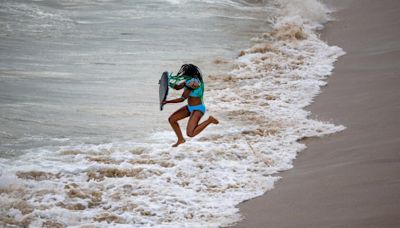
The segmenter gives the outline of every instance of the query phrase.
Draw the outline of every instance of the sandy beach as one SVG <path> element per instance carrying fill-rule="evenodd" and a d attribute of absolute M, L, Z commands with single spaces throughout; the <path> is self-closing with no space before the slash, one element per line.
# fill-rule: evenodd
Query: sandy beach
<path fill-rule="evenodd" d="M 306 139 L 307 149 L 299 154 L 293 169 L 279 174 L 283 178 L 275 184 L 275 188 L 264 195 L 241 204 L 240 209 L 245 219 L 235 227 L 400 227 L 400 74 L 400 1 L 392 0 L 376 1 L 372 0 L 328 1 L 328 3 L 338 9 L 334 16 L 336 20 L 327 24 L 320 37 L 331 45 L 338 45 L 348 53 L 335 64 L 335 71 L 328 81 L 328 85 L 309 108 L 317 119 L 329 121 L 347 126 L 346 130 L 337 134 L 319 139 Z"/>

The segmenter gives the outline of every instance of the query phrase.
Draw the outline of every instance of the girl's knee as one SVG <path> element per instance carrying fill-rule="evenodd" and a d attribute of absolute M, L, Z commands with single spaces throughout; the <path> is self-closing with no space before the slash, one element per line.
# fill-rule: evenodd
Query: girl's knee
<path fill-rule="evenodd" d="M 195 130 L 189 130 L 189 128 L 186 132 L 187 136 L 190 137 L 194 137 L 195 136 L 194 131 Z"/>
<path fill-rule="evenodd" d="M 174 116 L 170 116 L 168 119 L 169 123 L 174 123 L 178 121 L 174 118 L 172 117 Z"/>

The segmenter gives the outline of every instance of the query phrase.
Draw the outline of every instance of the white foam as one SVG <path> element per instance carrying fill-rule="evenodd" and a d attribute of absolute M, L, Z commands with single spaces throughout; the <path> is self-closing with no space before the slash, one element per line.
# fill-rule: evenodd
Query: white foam
<path fill-rule="evenodd" d="M 281 5 L 281 13 L 286 16 L 280 19 L 284 20 L 291 19 L 294 17 L 299 20 L 308 26 L 312 26 L 315 28 L 322 28 L 324 23 L 325 23 L 331 19 L 329 15 L 332 11 L 325 5 L 317 0 L 276 0 L 277 3 Z"/>
<path fill-rule="evenodd" d="M 208 110 L 220 119 L 220 126 L 212 126 L 199 136 L 174 149 L 170 147 L 175 138 L 172 131 L 157 132 L 151 135 L 147 142 L 118 142 L 96 145 L 85 144 L 59 148 L 56 154 L 52 148 L 36 149 L 13 161 L 1 159 L 1 170 L 0 183 L 0 218 L 8 216 L 21 224 L 27 216 L 31 216 L 31 226 L 39 226 L 50 221 L 70 226 L 94 225 L 98 227 L 107 227 L 111 224 L 120 227 L 216 227 L 231 224 L 241 219 L 237 204 L 243 201 L 260 195 L 273 188 L 274 182 L 279 179 L 277 172 L 292 168 L 292 161 L 306 146 L 298 141 L 304 138 L 336 133 L 345 127 L 310 119 L 310 113 L 304 109 L 320 91 L 320 87 L 326 84 L 325 78 L 331 74 L 335 60 L 345 53 L 339 47 L 329 46 L 320 40 L 315 32 L 327 18 L 327 11 L 318 1 L 306 1 L 306 11 L 299 6 L 300 1 L 277 1 L 281 7 L 272 31 L 259 37 L 257 45 L 244 51 L 241 57 L 235 60 L 235 68 L 227 75 L 207 79 L 206 104 Z M 27 205 L 15 203 L 23 199 Z"/>

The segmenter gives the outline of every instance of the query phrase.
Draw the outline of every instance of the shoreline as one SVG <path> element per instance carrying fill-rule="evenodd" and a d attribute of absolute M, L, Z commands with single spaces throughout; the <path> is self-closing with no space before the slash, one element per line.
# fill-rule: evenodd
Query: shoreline
<path fill-rule="evenodd" d="M 369 0 L 365 1 L 357 0 L 347 1 L 327 1 L 339 10 L 334 13 L 335 21 L 327 23 L 321 35 L 322 39 L 332 45 L 337 45 L 345 50 L 347 54 L 339 58 L 335 65 L 335 70 L 328 80 L 328 86 L 322 89 L 322 93 L 316 97 L 314 103 L 306 109 L 319 119 L 345 125 L 348 129 L 337 134 L 319 139 L 304 140 L 308 148 L 300 153 L 294 163 L 294 168 L 278 174 L 283 178 L 275 184 L 275 188 L 263 195 L 240 204 L 239 208 L 245 218 L 234 227 L 366 227 L 397 227 L 400 223 L 400 122 L 398 118 L 400 114 L 400 78 L 397 74 L 400 70 L 400 42 L 398 38 L 400 34 L 400 13 L 400 2 L 387 0 L 379 2 Z"/>

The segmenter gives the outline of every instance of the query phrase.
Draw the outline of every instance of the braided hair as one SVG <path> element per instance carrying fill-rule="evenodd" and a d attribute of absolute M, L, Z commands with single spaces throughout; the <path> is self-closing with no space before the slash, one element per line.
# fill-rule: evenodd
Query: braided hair
<path fill-rule="evenodd" d="M 177 75 L 180 76 L 190 76 L 190 77 L 199 79 L 202 83 L 203 82 L 202 73 L 201 75 L 200 69 L 196 66 L 192 64 L 183 64 L 180 69 Z"/>

